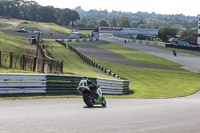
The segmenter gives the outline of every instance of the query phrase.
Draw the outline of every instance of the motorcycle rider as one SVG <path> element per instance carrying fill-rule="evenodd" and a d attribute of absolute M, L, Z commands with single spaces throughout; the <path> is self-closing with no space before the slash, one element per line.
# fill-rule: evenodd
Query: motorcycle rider
<path fill-rule="evenodd" d="M 172 52 L 175 57 L 177 54 L 176 50 L 174 49 L 173 48 Z"/>
<path fill-rule="evenodd" d="M 79 85 L 82 86 L 88 86 L 93 94 L 94 94 L 97 99 L 98 97 L 98 95 L 96 91 L 97 91 L 98 85 L 94 82 L 88 79 L 88 77 L 84 76 L 80 82 Z"/>

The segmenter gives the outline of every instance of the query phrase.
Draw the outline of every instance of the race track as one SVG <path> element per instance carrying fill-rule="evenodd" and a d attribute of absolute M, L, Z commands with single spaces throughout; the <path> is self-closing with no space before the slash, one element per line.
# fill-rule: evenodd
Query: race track
<path fill-rule="evenodd" d="M 192 96 L 180 98 L 162 99 L 107 99 L 107 107 L 105 108 L 98 106 L 91 108 L 86 107 L 81 98 L 40 99 L 12 100 L 1 100 L 0 103 L 0 133 L 42 133 L 46 132 L 59 133 L 98 133 L 102 132 L 117 133 L 190 133 L 196 133 L 200 132 L 200 112 L 199 114 L 200 107 L 200 103 L 199 94 L 197 94 Z"/>
<path fill-rule="evenodd" d="M 122 45 L 128 47 L 136 49 L 140 51 L 143 51 L 147 53 L 161 57 L 172 61 L 180 64 L 184 66 L 184 68 L 192 72 L 200 73 L 200 56 L 196 56 L 182 53 L 177 53 L 177 57 L 175 57 L 173 56 L 171 51 L 161 49 L 147 46 L 145 44 L 129 43 L 124 44 L 124 41 L 115 40 L 110 37 L 102 36 L 101 35 L 100 39 L 105 40 L 109 42 Z"/>
<path fill-rule="evenodd" d="M 107 99 L 107 107 L 105 108 L 98 106 L 91 108 L 86 107 L 82 99 L 83 98 L 66 98 L 44 99 L 0 100 L 0 133 L 76 133 L 100 133 L 104 132 L 109 133 L 200 133 L 200 94 L 197 93 L 187 97 L 183 97 L 164 99 Z M 152 54 L 159 54 L 155 51 L 160 51 L 159 55 L 162 56 L 167 55 L 163 58 L 169 58 L 178 62 L 180 59 L 183 66 L 189 60 L 194 62 L 194 66 L 186 64 L 185 66 L 192 71 L 200 71 L 199 67 L 195 67 L 199 60 L 194 56 L 179 53 L 177 58 L 171 55 L 170 51 L 161 52 L 162 50 L 151 48 L 146 52 L 152 52 Z M 145 51 L 146 46 L 142 46 L 138 44 L 133 44 L 129 43 L 125 45 Z M 118 42 L 119 44 L 124 45 L 123 42 Z M 113 41 L 108 39 L 104 38 L 108 41 Z"/>

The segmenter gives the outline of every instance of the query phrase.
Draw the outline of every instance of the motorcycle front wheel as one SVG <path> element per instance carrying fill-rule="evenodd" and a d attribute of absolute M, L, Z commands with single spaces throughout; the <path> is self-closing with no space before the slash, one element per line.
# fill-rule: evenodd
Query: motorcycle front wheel
<path fill-rule="evenodd" d="M 88 107 L 93 107 L 94 103 L 92 98 L 91 100 L 88 93 L 84 93 L 83 95 L 83 99 L 85 103 Z"/>

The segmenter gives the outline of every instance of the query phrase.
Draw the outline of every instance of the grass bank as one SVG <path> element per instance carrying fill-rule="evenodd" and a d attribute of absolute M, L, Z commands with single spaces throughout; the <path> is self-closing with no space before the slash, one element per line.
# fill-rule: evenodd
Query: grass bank
<path fill-rule="evenodd" d="M 0 67 L 0 73 L 34 73 L 35 74 L 39 72 L 27 71 L 22 70 L 8 69 L 1 69 Z"/>
<path fill-rule="evenodd" d="M 65 61 L 64 62 L 64 73 L 68 74 L 77 75 L 87 76 L 91 77 L 108 78 L 114 78 L 109 76 L 107 76 L 109 75 L 104 73 L 98 69 L 94 67 L 89 65 L 82 60 L 77 54 L 67 48 L 65 48 L 60 44 L 56 42 L 54 41 L 56 40 L 44 40 L 49 44 L 47 45 L 53 46 L 53 47 L 52 51 L 48 50 L 54 58 Z"/>
<path fill-rule="evenodd" d="M 27 20 L 28 24 L 20 24 L 16 27 L 18 28 L 21 29 L 19 28 L 28 27 L 33 27 L 40 28 L 45 26 L 46 24 L 47 23 L 37 22 L 32 21 L 28 21 Z"/>
<path fill-rule="evenodd" d="M 164 59 L 160 57 L 155 56 L 150 54 L 130 48 L 126 47 L 116 44 L 108 44 L 106 45 L 102 45 L 97 47 L 102 48 L 104 49 L 115 53 L 123 56 L 128 59 L 137 61 L 144 62 L 148 63 L 161 65 L 175 67 L 180 67 L 181 65 L 171 61 Z"/>
<path fill-rule="evenodd" d="M 3 28 L 11 26 L 11 24 L 5 23 L 0 23 L 0 28 Z"/>
<path fill-rule="evenodd" d="M 70 34 L 70 32 L 73 30 L 66 27 L 60 26 L 53 23 L 50 24 L 46 24 L 50 26 L 50 29 L 55 31 L 63 33 Z"/>
<path fill-rule="evenodd" d="M 184 96 L 189 95 L 199 90 L 200 88 L 200 75 L 196 73 L 179 71 L 167 70 L 154 69 L 137 67 L 126 65 L 115 63 L 103 61 L 95 59 L 98 63 L 102 64 L 104 67 L 108 68 L 112 71 L 117 73 L 117 74 L 130 80 L 130 89 L 135 91 L 134 92 L 136 93 L 129 95 L 124 95 L 118 96 L 120 95 L 114 96 L 108 96 L 110 97 L 119 98 L 117 97 L 124 98 L 156 98 L 169 97 Z"/>
<path fill-rule="evenodd" d="M 48 24 L 50 25 L 50 29 L 58 32 L 69 34 L 72 32 L 72 29 L 65 27 L 57 25 L 52 23 L 53 24 Z M 86 36 L 88 36 L 90 33 L 91 35 L 92 30 L 79 30 L 77 31 Z"/>
<path fill-rule="evenodd" d="M 18 53 L 24 53 L 24 48 L 23 48 L 25 41 L 25 39 L 23 37 L 15 36 L 3 33 L 4 32 L 0 32 L 0 51 L 12 51 Z"/>

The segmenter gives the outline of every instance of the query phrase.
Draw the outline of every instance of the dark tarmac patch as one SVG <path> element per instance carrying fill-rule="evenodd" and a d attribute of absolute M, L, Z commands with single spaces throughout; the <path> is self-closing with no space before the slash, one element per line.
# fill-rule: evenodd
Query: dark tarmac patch
<path fill-rule="evenodd" d="M 90 57 L 105 61 L 107 61 L 117 63 L 128 65 L 140 67 L 147 68 L 161 69 L 172 70 L 184 70 L 184 69 L 176 67 L 172 67 L 159 65 L 153 64 L 142 62 L 130 60 L 120 55 L 114 53 L 110 51 L 105 50 L 97 47 L 96 46 L 108 44 L 110 44 L 109 42 L 103 41 L 98 41 L 100 42 L 95 42 L 88 44 L 80 43 L 74 44 L 74 46 L 77 50 Z"/>

